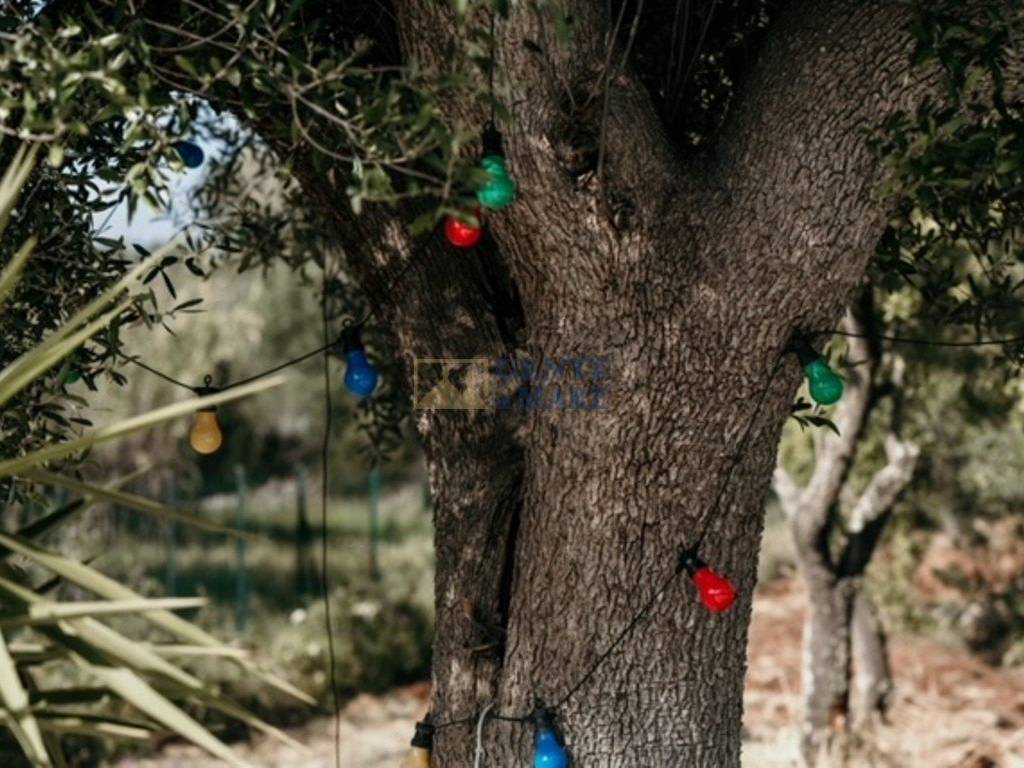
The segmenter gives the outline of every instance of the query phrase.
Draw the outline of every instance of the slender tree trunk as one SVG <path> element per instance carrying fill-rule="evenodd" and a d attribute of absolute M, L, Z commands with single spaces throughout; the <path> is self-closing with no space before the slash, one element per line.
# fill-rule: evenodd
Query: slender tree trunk
<path fill-rule="evenodd" d="M 896 499 L 912 478 L 918 452 L 917 447 L 899 438 L 903 365 L 898 357 L 888 356 L 885 367 L 893 408 L 891 431 L 886 440 L 887 464 L 873 476 L 847 516 L 845 540 L 835 542 L 839 505 L 862 434 L 878 401 L 875 383 L 881 364 L 876 346 L 864 339 L 851 337 L 847 356 L 852 362 L 844 398 L 833 415 L 840 435 L 817 434 L 814 469 L 808 485 L 800 488 L 781 465 L 775 471 L 775 490 L 791 524 L 799 564 L 810 595 L 804 638 L 804 707 L 800 746 L 805 764 L 813 768 L 836 768 L 847 765 L 860 741 L 850 738 L 884 712 L 891 686 L 884 633 L 864 584 L 864 575 Z M 866 294 L 845 321 L 845 329 L 857 335 L 868 331 L 864 320 L 871 316 L 870 294 Z"/>
<path fill-rule="evenodd" d="M 879 718 L 883 718 L 888 709 L 893 687 L 886 635 L 870 595 L 864 588 L 862 580 L 858 580 L 853 605 L 851 635 L 853 666 L 855 674 L 851 705 L 852 721 L 855 729 L 861 731 L 870 729 Z"/>
<path fill-rule="evenodd" d="M 804 574 L 809 586 L 809 614 L 805 625 L 804 716 L 801 738 L 801 748 L 806 764 L 830 768 L 847 765 L 858 753 L 862 735 L 886 712 L 892 684 L 885 634 L 869 594 L 865 589 L 862 576 L 839 578 L 804 568 Z"/>
<path fill-rule="evenodd" d="M 804 714 L 801 737 L 801 748 L 806 763 L 811 766 L 839 766 L 844 764 L 847 747 L 851 671 L 852 667 L 851 640 L 854 591 L 849 580 L 838 580 L 831 574 L 804 566 L 803 572 L 809 588 L 808 616 L 805 623 L 804 650 Z"/>

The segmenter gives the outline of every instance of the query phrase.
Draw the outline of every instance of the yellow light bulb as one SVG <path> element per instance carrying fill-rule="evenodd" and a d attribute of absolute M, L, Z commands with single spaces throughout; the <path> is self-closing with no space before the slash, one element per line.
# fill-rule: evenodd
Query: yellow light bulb
<path fill-rule="evenodd" d="M 411 749 L 400 764 L 400 768 L 430 768 L 433 741 L 434 727 L 430 722 L 429 717 L 416 724 L 415 734 L 411 742 Z"/>
<path fill-rule="evenodd" d="M 413 747 L 405 757 L 400 765 L 400 768 L 430 768 L 430 762 L 431 752 L 429 749 L 418 747 Z"/>
<path fill-rule="evenodd" d="M 190 435 L 190 444 L 196 452 L 206 455 L 216 452 L 222 444 L 223 436 L 214 409 L 197 411 L 196 420 Z"/>

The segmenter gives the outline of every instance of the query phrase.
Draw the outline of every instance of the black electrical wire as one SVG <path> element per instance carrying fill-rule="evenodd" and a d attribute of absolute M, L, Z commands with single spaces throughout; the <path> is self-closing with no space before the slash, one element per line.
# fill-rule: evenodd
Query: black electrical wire
<path fill-rule="evenodd" d="M 690 549 L 694 551 L 699 549 L 709 526 L 720 506 L 726 490 L 729 485 L 733 475 L 745 455 L 745 448 L 751 443 L 749 439 L 759 414 L 777 376 L 782 368 L 785 358 L 785 350 L 779 356 L 771 372 L 755 403 L 743 434 L 738 443 L 739 448 L 734 455 L 725 473 L 721 484 L 700 528 L 700 532 Z"/>
<path fill-rule="evenodd" d="M 329 672 L 333 706 L 335 767 L 341 768 L 340 701 L 336 673 L 336 656 L 331 608 L 330 582 L 328 570 L 329 559 L 328 526 L 328 471 L 331 431 L 331 418 L 332 402 L 329 357 L 327 352 L 332 345 L 327 343 L 330 331 L 329 324 L 327 267 L 325 257 L 323 284 L 321 302 L 321 314 L 324 344 L 318 351 L 323 353 L 324 421 L 321 456 L 321 588 L 324 607 L 329 660 Z"/>
<path fill-rule="evenodd" d="M 228 383 L 215 388 L 221 391 L 248 384 L 290 367 L 294 366 L 331 349 L 340 343 L 340 337 L 332 341 L 325 329 L 323 344 L 315 349 L 243 379 Z M 174 385 L 195 393 L 200 388 L 182 381 L 144 362 L 136 356 L 121 355 L 124 360 Z M 414 251 L 398 273 L 387 285 L 384 296 L 389 297 L 400 281 L 404 279 L 411 269 L 419 260 L 426 249 L 419 248 Z M 346 327 L 362 327 L 375 316 L 380 305 L 372 305 L 359 322 L 346 321 Z M 325 281 L 324 290 L 326 295 L 327 286 Z"/>
<path fill-rule="evenodd" d="M 494 85 L 496 66 L 496 21 L 497 11 L 492 9 L 490 15 L 490 56 L 488 78 L 489 97 L 490 103 L 490 123 L 494 124 L 496 117 L 496 106 Z"/>
<path fill-rule="evenodd" d="M 961 348 L 1010 345 L 1024 344 L 1024 336 L 1019 336 L 969 341 L 947 341 L 882 334 L 864 334 L 835 329 L 829 330 L 811 331 L 808 336 L 818 336 L 833 335 L 851 338 L 861 338 L 909 345 L 954 348 Z"/>
<path fill-rule="evenodd" d="M 285 362 L 267 370 L 241 380 L 233 382 L 220 389 L 228 389 L 244 385 L 253 382 L 277 372 L 293 366 L 322 353 L 325 353 L 332 348 L 337 345 L 338 341 L 334 340 L 326 343 L 316 349 Z M 324 337 L 327 338 L 326 328 Z M 325 360 L 329 357 L 325 354 Z"/>
<path fill-rule="evenodd" d="M 217 391 L 222 391 L 241 386 L 258 380 L 304 361 L 329 350 L 337 344 L 337 340 L 323 344 L 317 348 L 285 362 L 246 378 L 216 387 Z M 167 382 L 197 394 L 200 387 L 183 382 L 156 368 L 142 361 L 136 356 L 128 356 L 122 355 L 123 359 L 156 376 Z"/>
<path fill-rule="evenodd" d="M 130 357 L 122 355 L 123 359 L 133 364 L 174 385 L 187 389 L 194 392 L 197 388 L 179 380 L 143 362 L 135 356 Z"/>
<path fill-rule="evenodd" d="M 1024 336 L 1018 336 L 968 341 L 946 341 L 923 338 L 881 334 L 863 334 L 836 329 L 810 331 L 806 333 L 806 337 L 837 336 L 851 338 L 859 338 L 926 347 L 955 348 L 964 348 L 993 346 L 1024 345 Z M 277 372 L 301 363 L 336 346 L 341 340 L 326 341 L 322 346 L 251 376 L 217 387 L 221 391 L 253 382 Z M 197 387 L 182 381 L 134 356 L 122 355 L 123 359 L 175 386 L 195 392 Z M 398 283 L 402 280 L 418 260 L 419 252 L 414 253 L 395 277 L 388 285 L 385 295 L 389 296 Z M 373 305 L 358 323 L 346 322 L 347 326 L 362 327 L 376 315 L 379 305 Z"/>

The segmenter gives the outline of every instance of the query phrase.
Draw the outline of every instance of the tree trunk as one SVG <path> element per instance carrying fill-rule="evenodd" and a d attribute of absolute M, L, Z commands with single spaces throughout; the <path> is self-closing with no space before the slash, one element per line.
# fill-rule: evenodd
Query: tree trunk
<path fill-rule="evenodd" d="M 869 593 L 863 587 L 862 581 L 858 580 L 856 592 L 853 601 L 853 611 L 851 633 L 851 650 L 854 672 L 854 689 L 851 702 L 852 723 L 857 731 L 869 730 L 879 718 L 883 718 L 888 709 L 893 688 L 886 636 Z"/>
<path fill-rule="evenodd" d="M 846 763 L 851 669 L 851 621 L 855 591 L 849 580 L 836 580 L 832 574 L 804 566 L 804 575 L 809 587 L 809 604 L 804 637 L 804 716 L 801 737 L 801 751 L 808 766 L 839 767 Z"/>
<path fill-rule="evenodd" d="M 518 7 L 498 28 L 498 88 L 515 115 L 504 129 L 510 166 L 520 183 L 520 201 L 490 218 L 483 258 L 505 264 L 522 298 L 527 342 L 513 354 L 534 360 L 608 358 L 611 379 L 600 411 L 434 412 L 419 413 L 435 501 L 437 564 L 433 716 L 437 723 L 467 720 L 436 734 L 434 767 L 465 768 L 474 762 L 473 720 L 492 702 L 501 715 L 526 715 L 537 699 L 560 704 L 675 567 L 677 548 L 706 532 L 701 555 L 736 583 L 742 596 L 731 613 L 715 616 L 702 609 L 685 577 L 674 584 L 593 675 L 556 712 L 570 750 L 578 766 L 732 768 L 739 765 L 746 641 L 763 513 L 777 442 L 801 371 L 789 360 L 767 386 L 794 329 L 832 327 L 861 277 L 884 224 L 886 210 L 873 194 L 879 176 L 861 134 L 919 88 L 908 74 L 909 41 L 902 28 L 902 10 L 888 4 L 800 2 L 780 19 L 716 152 L 703 164 L 681 165 L 639 83 L 627 71 L 612 80 L 606 127 L 570 106 L 599 82 L 608 22 L 604 3 L 573 3 L 574 42 L 539 55 L 520 41 L 545 39 L 536 15 Z M 466 254 L 453 252 L 436 235 L 416 248 L 421 263 L 389 297 L 380 293 L 414 249 L 395 220 L 365 215 L 356 221 L 334 205 L 338 235 L 372 299 L 388 302 L 384 313 L 411 375 L 414 357 L 500 357 L 509 353 L 485 302 L 467 275 Z M 441 61 L 454 29 L 446 8 L 433 0 L 405 0 L 398 10 L 406 53 L 430 64 Z M 532 753 L 533 727 L 492 718 L 482 732 L 486 766 L 523 765 Z M 607 139 L 605 178 L 571 173 L 559 151 L 568 125 Z M 340 194 L 307 168 L 307 183 L 322 190 L 325 205 Z M 628 215 L 610 215 L 606 201 L 614 197 Z M 453 109 L 453 116 L 481 123 L 485 116 Z"/>
<path fill-rule="evenodd" d="M 844 397 L 833 415 L 840 435 L 816 433 L 815 466 L 807 487 L 800 488 L 781 465 L 775 471 L 775 490 L 791 524 L 797 556 L 810 596 L 804 635 L 804 707 L 800 747 L 805 764 L 813 768 L 838 768 L 846 765 L 860 742 L 852 737 L 854 729 L 862 729 L 884 712 L 891 686 L 883 632 L 864 584 L 864 575 L 896 499 L 912 479 L 918 453 L 917 447 L 899 439 L 903 366 L 901 358 L 887 355 L 885 369 L 893 405 L 891 430 L 886 439 L 887 464 L 875 474 L 846 517 L 846 535 L 838 555 L 833 554 L 840 502 L 863 432 L 878 401 L 874 384 L 881 366 L 876 346 L 857 336 L 850 338 L 847 358 L 853 361 Z M 844 321 L 846 331 L 864 335 L 873 310 L 867 293 Z"/>
<path fill-rule="evenodd" d="M 810 588 L 809 612 L 805 627 L 804 721 L 801 736 L 801 749 L 806 765 L 836 768 L 850 764 L 860 752 L 862 737 L 886 711 L 892 686 L 885 635 L 869 594 L 864 587 L 862 575 L 837 579 L 828 575 L 804 570 Z"/>
<path fill-rule="evenodd" d="M 510 414 L 433 412 L 420 415 L 436 502 L 437 602 L 433 714 L 437 723 L 475 717 L 491 702 L 504 715 L 528 714 L 536 700 L 561 703 L 672 571 L 678 547 L 707 532 L 701 555 L 736 583 L 742 596 L 732 612 L 718 616 L 703 610 L 685 578 L 674 585 L 596 672 L 556 713 L 577 766 L 728 768 L 739 765 L 746 642 L 763 511 L 779 434 L 801 372 L 787 360 L 761 403 L 757 402 L 794 329 L 831 327 L 861 276 L 884 224 L 885 209 L 872 194 L 878 175 L 860 136 L 912 90 L 900 12 L 878 4 L 797 2 L 782 20 L 711 163 L 684 169 L 666 142 L 649 101 L 628 72 L 611 82 L 605 182 L 567 172 L 558 151 L 568 121 L 598 137 L 601 126 L 569 111 L 563 82 L 592 86 L 603 63 L 604 3 L 574 5 L 575 42 L 543 63 L 518 41 L 543 39 L 534 15 L 520 10 L 499 27 L 499 89 L 516 114 L 505 130 L 510 165 L 520 184 L 521 201 L 487 220 L 497 248 L 484 256 L 505 261 L 522 297 L 528 339 L 518 356 L 538 359 L 608 357 L 612 377 L 602 411 Z M 465 285 L 457 255 L 434 240 L 428 265 L 398 298 L 391 317 L 410 367 L 412 356 L 503 355 L 487 338 L 437 324 L 438 312 L 411 292 L 441 295 Z M 400 7 L 407 51 L 426 61 L 437 61 L 450 37 L 451 21 L 439 3 L 410 0 Z M 491 719 L 483 730 L 484 765 L 522 765 L 532 754 L 533 728 L 523 724 Z M 473 725 L 467 722 L 438 732 L 433 757 L 436 768 L 463 768 L 474 763 Z M 470 651 L 482 642 L 467 607 L 498 622 L 505 642 L 485 659 Z M 452 315 L 480 318 L 483 302 L 468 293 Z M 632 215 L 610 218 L 603 201 L 614 194 Z M 843 95 L 830 106 L 817 97 L 839 81 Z"/>

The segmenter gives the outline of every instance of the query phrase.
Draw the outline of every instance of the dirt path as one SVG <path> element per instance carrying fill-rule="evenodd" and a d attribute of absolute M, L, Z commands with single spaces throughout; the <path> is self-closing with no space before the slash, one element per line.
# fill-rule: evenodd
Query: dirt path
<path fill-rule="evenodd" d="M 1006 670 L 990 668 L 963 653 L 922 639 L 895 640 L 892 647 L 897 689 L 888 724 L 879 727 L 872 739 L 876 756 L 871 768 L 1024 768 L 1024 669 Z M 795 580 L 772 583 L 758 592 L 751 631 L 744 731 L 744 768 L 796 768 L 797 758 L 801 626 L 805 596 Z M 397 691 L 386 697 L 361 696 L 349 703 L 340 717 L 343 768 L 395 768 L 405 751 L 414 723 L 425 711 L 429 687 L 425 683 Z M 258 768 L 334 768 L 331 721 L 320 719 L 290 733 L 311 749 L 309 756 L 265 740 L 237 746 L 239 754 Z M 124 761 L 117 768 L 222 768 L 190 747 L 171 746 L 155 759 Z"/>
<path fill-rule="evenodd" d="M 960 651 L 920 638 L 895 639 L 890 645 L 896 689 L 887 724 L 880 725 L 870 737 L 874 755 L 870 768 L 1024 768 L 1024 669 L 994 669 Z M 745 733 L 749 739 L 748 756 L 765 748 L 794 755 L 792 762 L 748 762 L 751 767 L 794 765 L 798 738 L 802 619 L 807 597 L 798 581 L 782 581 L 769 584 L 757 592 L 750 638 L 750 661 L 745 698 Z"/>

